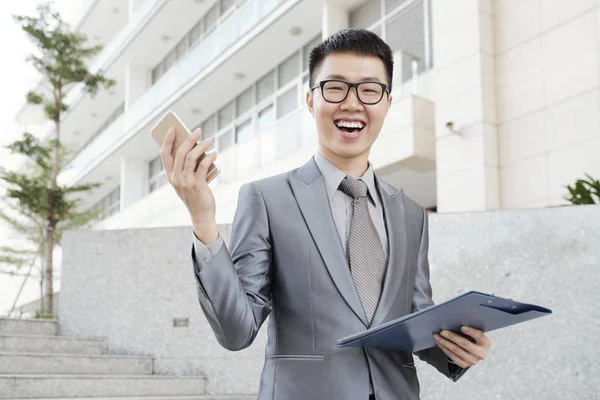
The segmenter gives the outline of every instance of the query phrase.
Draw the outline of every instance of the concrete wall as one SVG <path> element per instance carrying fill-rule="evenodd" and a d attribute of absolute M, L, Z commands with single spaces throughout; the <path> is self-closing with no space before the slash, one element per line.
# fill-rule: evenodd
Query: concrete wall
<path fill-rule="evenodd" d="M 564 204 L 565 185 L 571 184 L 586 173 L 596 177 L 600 176 L 600 158 L 596 155 L 600 144 L 600 37 L 599 33 L 600 3 L 594 0 L 561 1 L 557 0 L 469 0 L 455 1 L 433 0 L 434 83 L 436 110 L 438 210 L 442 212 L 528 208 Z M 462 135 L 453 135 L 444 127 L 447 121 L 453 121 Z"/>
<path fill-rule="evenodd" d="M 430 220 L 430 259 L 434 299 L 438 302 L 468 290 L 480 290 L 536 303 L 553 309 L 554 315 L 489 334 L 495 343 L 487 360 L 472 370 L 456 385 L 445 379 L 427 365 L 418 363 L 423 399 L 476 399 L 491 398 L 514 399 L 598 399 L 599 375 L 600 294 L 597 289 L 600 285 L 600 206 L 582 206 L 532 210 L 488 212 L 460 214 L 432 214 Z M 158 372 L 205 372 L 208 377 L 208 390 L 212 392 L 251 393 L 257 389 L 265 338 L 264 330 L 251 348 L 239 353 L 229 353 L 219 347 L 197 303 L 192 267 L 189 261 L 192 230 L 188 227 L 72 232 L 64 237 L 64 259 L 60 327 L 63 334 L 85 337 L 105 336 L 109 338 L 111 351 L 118 353 L 151 354 L 157 356 L 156 365 Z M 191 324 L 186 328 L 173 328 L 173 318 L 189 318 Z"/>
<path fill-rule="evenodd" d="M 600 146 L 600 67 L 599 63 L 600 39 L 598 28 L 600 17 L 600 3 L 593 0 L 565 1 L 496 1 L 496 58 L 499 137 L 499 154 L 501 170 L 502 208 L 516 208 L 565 203 L 562 197 L 565 193 L 563 185 L 572 183 L 586 173 L 598 177 L 600 173 L 600 159 L 595 153 Z"/>

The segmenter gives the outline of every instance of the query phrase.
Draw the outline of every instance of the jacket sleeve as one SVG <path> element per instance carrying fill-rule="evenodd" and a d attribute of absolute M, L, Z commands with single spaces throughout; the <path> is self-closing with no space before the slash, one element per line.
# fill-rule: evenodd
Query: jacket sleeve
<path fill-rule="evenodd" d="M 432 290 L 430 282 L 430 275 L 428 257 L 429 242 L 428 227 L 428 215 L 426 210 L 422 208 L 423 215 L 423 219 L 420 243 L 418 253 L 417 270 L 414 291 L 412 301 L 412 313 L 417 312 L 434 305 L 432 297 Z M 421 360 L 426 362 L 434 367 L 440 372 L 455 382 L 469 369 L 464 369 L 453 363 L 439 347 L 435 346 L 415 353 Z"/>
<path fill-rule="evenodd" d="M 272 246 L 266 205 L 258 188 L 254 183 L 242 185 L 239 195 L 237 207 L 233 223 L 229 247 L 221 245 L 216 254 L 201 260 L 195 258 L 199 255 L 193 247 L 191 253 L 197 284 L 199 302 L 218 341 L 225 348 L 231 350 L 241 350 L 251 345 L 263 323 L 271 311 L 271 288 Z"/>

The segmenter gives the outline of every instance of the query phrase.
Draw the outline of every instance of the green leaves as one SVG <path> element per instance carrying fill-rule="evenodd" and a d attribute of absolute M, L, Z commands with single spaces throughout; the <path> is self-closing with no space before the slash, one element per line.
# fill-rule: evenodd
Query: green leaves
<path fill-rule="evenodd" d="M 50 243 L 59 243 L 66 230 L 88 225 L 98 217 L 100 212 L 81 211 L 81 201 L 78 196 L 100 186 L 97 182 L 67 187 L 57 183 L 57 175 L 65 165 L 69 151 L 61 145 L 60 130 L 62 118 L 69 108 L 64 99 L 73 86 L 82 84 L 84 92 L 94 96 L 102 88 L 107 89 L 115 85 L 115 81 L 104 76 L 102 71 L 92 72 L 86 65 L 102 50 L 102 46 L 89 46 L 85 35 L 72 30 L 52 8 L 50 1 L 37 6 L 38 16 L 13 16 L 14 20 L 23 29 L 37 50 L 25 58 L 42 76 L 41 88 L 28 92 L 25 99 L 28 103 L 42 107 L 48 119 L 54 122 L 56 130 L 53 137 L 41 141 L 29 133 L 24 133 L 23 138 L 5 147 L 27 158 L 29 162 L 20 171 L 0 172 L 0 178 L 7 186 L 3 202 L 8 206 L 0 209 L 0 219 L 10 225 L 14 231 L 25 237 L 37 250 L 17 250 L 7 246 L 0 248 L 0 266 L 4 264 L 12 266 L 9 274 L 33 260 L 32 255 L 46 256 L 44 268 L 52 274 L 52 246 L 46 251 L 39 247 L 45 236 Z M 52 314 L 52 279 L 47 279 L 45 283 L 48 296 L 48 313 Z"/>
<path fill-rule="evenodd" d="M 37 49 L 37 53 L 28 55 L 26 59 L 44 78 L 45 83 L 50 85 L 52 98 L 47 98 L 39 93 L 31 92 L 27 94 L 27 100 L 30 104 L 43 105 L 46 114 L 51 121 L 60 121 L 62 114 L 69 108 L 62 102 L 69 88 L 76 84 L 83 83 L 85 92 L 93 96 L 97 94 L 100 88 L 109 89 L 115 85 L 115 81 L 104 76 L 102 70 L 95 73 L 89 71 L 86 64 L 102 50 L 102 46 L 87 46 L 87 37 L 81 33 L 72 31 L 68 24 L 64 22 L 58 13 L 53 10 L 50 3 L 44 3 L 37 6 L 39 17 L 19 16 L 13 16 L 15 22 L 19 24 L 26 33 Z"/>
<path fill-rule="evenodd" d="M 39 105 L 40 104 L 44 101 L 44 97 L 41 95 L 32 91 L 31 91 L 27 93 L 26 98 L 27 103 L 35 105 Z"/>
<path fill-rule="evenodd" d="M 587 180 L 582 179 L 578 179 L 573 186 L 570 185 L 566 187 L 570 194 L 564 198 L 575 205 L 594 204 L 600 204 L 600 181 L 593 179 L 590 175 L 586 174 Z"/>

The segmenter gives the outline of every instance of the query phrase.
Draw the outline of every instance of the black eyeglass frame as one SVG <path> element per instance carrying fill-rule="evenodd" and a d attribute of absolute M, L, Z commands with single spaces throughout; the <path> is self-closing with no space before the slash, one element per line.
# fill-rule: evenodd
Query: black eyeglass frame
<path fill-rule="evenodd" d="M 362 103 L 366 105 L 374 105 L 378 104 L 382 100 L 385 93 L 389 96 L 390 92 L 387 85 L 383 83 L 379 82 L 370 81 L 364 82 L 352 83 L 341 80 L 331 79 L 333 80 L 325 80 L 321 81 L 317 84 L 310 88 L 311 91 L 319 87 L 320 87 L 323 99 L 328 102 L 334 104 L 338 104 L 344 102 L 349 94 L 351 89 L 354 88 L 357 95 L 358 100 Z M 348 87 L 346 94 L 342 100 L 338 101 L 331 101 L 327 100 L 324 94 L 323 89 L 325 84 L 330 82 L 338 82 L 346 84 Z M 358 86 L 362 84 L 376 84 L 382 87 L 382 91 L 381 96 L 379 100 L 375 102 L 364 102 L 359 95 Z"/>

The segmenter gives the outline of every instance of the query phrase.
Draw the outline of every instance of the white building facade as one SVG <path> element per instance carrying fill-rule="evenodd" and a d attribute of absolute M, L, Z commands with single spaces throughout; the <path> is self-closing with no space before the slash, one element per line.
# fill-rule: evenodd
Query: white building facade
<path fill-rule="evenodd" d="M 299 167 L 316 152 L 317 138 L 314 123 L 304 104 L 308 75 L 308 55 L 312 47 L 337 30 L 351 26 L 374 30 L 391 46 L 395 54 L 394 101 L 382 130 L 370 157 L 377 174 L 425 206 L 444 212 L 540 207 L 564 204 L 565 186 L 587 174 L 600 177 L 600 67 L 600 7 L 595 0 L 562 1 L 554 0 L 181 0 L 87 0 L 76 28 L 105 49 L 91 64 L 93 70 L 100 70 L 118 82 L 114 88 L 91 99 L 75 87 L 69 94 L 70 111 L 65 115 L 61 134 L 65 143 L 79 150 L 58 178 L 61 183 L 71 185 L 87 182 L 103 182 L 102 187 L 83 197 L 84 208 L 105 210 L 105 218 L 96 225 L 102 229 L 190 225 L 187 211 L 166 180 L 157 145 L 150 136 L 150 129 L 167 110 L 174 110 L 191 130 L 201 126 L 204 138 L 213 137 L 221 176 L 211 185 L 217 201 L 217 223 L 229 223 L 233 220 L 239 188 L 243 183 Z M 17 117 L 19 123 L 25 126 L 43 123 L 41 109 L 25 105 Z"/>

